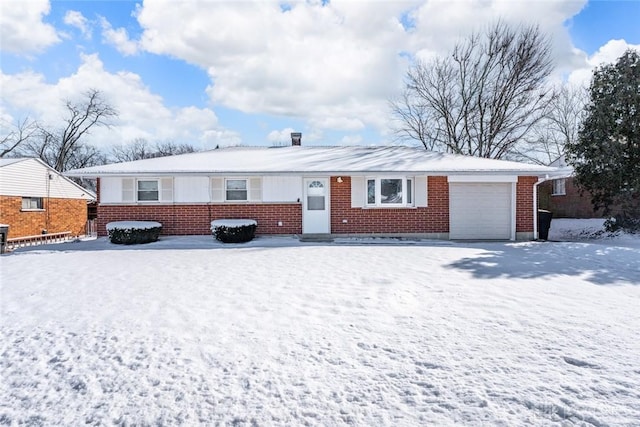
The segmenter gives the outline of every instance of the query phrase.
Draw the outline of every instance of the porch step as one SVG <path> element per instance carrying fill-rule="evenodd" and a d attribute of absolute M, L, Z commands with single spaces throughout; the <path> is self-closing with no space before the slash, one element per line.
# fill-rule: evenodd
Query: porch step
<path fill-rule="evenodd" d="M 307 233 L 305 234 L 301 234 L 299 240 L 302 242 L 333 242 L 334 240 L 331 234 L 325 233 Z"/>

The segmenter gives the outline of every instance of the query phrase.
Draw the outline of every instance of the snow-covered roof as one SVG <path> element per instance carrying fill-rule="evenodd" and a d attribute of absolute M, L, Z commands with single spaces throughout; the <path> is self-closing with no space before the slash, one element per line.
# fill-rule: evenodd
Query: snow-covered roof
<path fill-rule="evenodd" d="M 541 176 L 554 174 L 556 168 L 523 163 L 432 152 L 419 148 L 395 146 L 374 147 L 360 146 L 308 147 L 291 146 L 287 147 L 240 147 L 226 148 L 194 153 L 98 166 L 68 171 L 67 176 L 97 177 L 101 176 L 207 174 L 245 175 L 294 174 L 342 174 L 361 175 L 373 173 L 426 173 L 438 175 L 455 174 L 527 174 Z"/>

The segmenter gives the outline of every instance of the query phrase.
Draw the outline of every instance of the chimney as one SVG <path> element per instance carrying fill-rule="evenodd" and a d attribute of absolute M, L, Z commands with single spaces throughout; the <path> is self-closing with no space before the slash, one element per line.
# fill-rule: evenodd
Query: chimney
<path fill-rule="evenodd" d="M 300 132 L 292 132 L 291 134 L 292 146 L 300 146 L 301 144 L 301 139 L 302 133 Z"/>

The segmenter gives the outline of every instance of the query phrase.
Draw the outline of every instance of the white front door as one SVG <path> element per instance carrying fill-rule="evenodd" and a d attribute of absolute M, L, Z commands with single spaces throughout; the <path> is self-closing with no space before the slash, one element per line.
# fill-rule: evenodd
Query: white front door
<path fill-rule="evenodd" d="M 304 178 L 303 223 L 303 234 L 319 234 L 330 233 L 329 194 L 329 178 Z"/>

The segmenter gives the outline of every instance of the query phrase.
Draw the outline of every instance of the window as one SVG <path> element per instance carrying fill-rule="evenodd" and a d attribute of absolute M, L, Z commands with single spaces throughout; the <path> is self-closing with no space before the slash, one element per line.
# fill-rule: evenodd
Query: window
<path fill-rule="evenodd" d="M 413 203 L 413 180 L 410 178 L 393 177 L 383 178 L 367 178 L 367 205 L 372 206 L 411 206 Z"/>
<path fill-rule="evenodd" d="M 552 181 L 553 183 L 552 195 L 565 195 L 566 193 L 565 185 L 566 181 L 565 179 L 557 179 Z"/>
<path fill-rule="evenodd" d="M 43 210 L 43 198 L 39 197 L 23 197 L 22 200 L 22 210 Z"/>
<path fill-rule="evenodd" d="M 158 180 L 137 180 L 137 197 L 138 201 L 159 201 Z"/>
<path fill-rule="evenodd" d="M 307 210 L 325 210 L 325 191 L 324 184 L 319 181 L 313 181 L 308 184 L 307 193 Z"/>
<path fill-rule="evenodd" d="M 247 183 L 247 179 L 228 179 L 225 181 L 226 195 L 226 201 L 244 201 L 248 200 Z"/>

